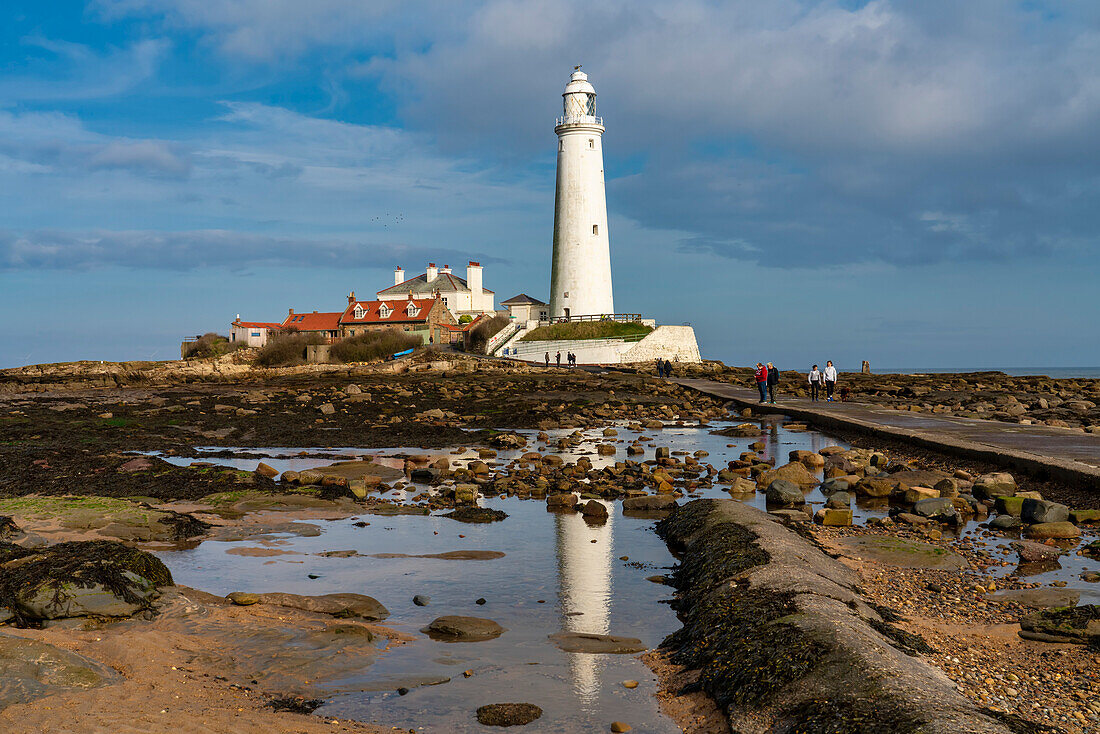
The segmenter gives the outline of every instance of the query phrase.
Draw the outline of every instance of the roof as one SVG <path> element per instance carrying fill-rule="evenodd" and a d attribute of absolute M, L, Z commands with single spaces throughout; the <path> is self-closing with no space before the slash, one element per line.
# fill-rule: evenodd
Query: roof
<path fill-rule="evenodd" d="M 291 313 L 282 324 L 281 329 L 294 329 L 300 331 L 335 331 L 339 329 L 341 312 L 329 312 L 323 313 L 314 312 L 310 313 Z"/>
<path fill-rule="evenodd" d="M 378 297 L 384 297 L 388 295 L 406 295 L 411 291 L 415 294 L 430 294 L 436 291 L 444 293 L 453 292 L 466 292 L 470 290 L 466 280 L 451 273 L 441 273 L 429 282 L 426 273 L 422 274 L 398 284 L 377 292 Z M 484 292 L 493 294 L 492 290 L 483 287 Z"/>
<path fill-rule="evenodd" d="M 258 328 L 273 329 L 277 330 L 282 328 L 282 325 L 278 323 L 268 322 L 249 322 L 236 320 L 232 324 L 232 326 L 247 328 Z"/>
<path fill-rule="evenodd" d="M 391 323 L 426 322 L 436 299 L 392 299 L 394 300 L 358 301 L 350 303 L 339 319 L 340 323 L 345 325 Z M 355 318 L 355 311 L 358 306 L 364 311 L 362 318 Z M 407 310 L 410 303 L 417 309 L 411 317 Z M 381 312 L 383 304 L 388 308 L 387 316 L 383 316 Z"/>
<path fill-rule="evenodd" d="M 517 305 L 532 305 L 545 306 L 547 304 L 524 293 L 521 293 L 501 303 L 502 306 Z"/>

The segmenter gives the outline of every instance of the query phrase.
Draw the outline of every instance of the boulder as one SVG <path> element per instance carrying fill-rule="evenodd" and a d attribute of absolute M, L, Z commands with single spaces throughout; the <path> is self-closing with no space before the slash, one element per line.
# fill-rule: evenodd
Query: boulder
<path fill-rule="evenodd" d="M 1002 472 L 981 475 L 974 482 L 972 493 L 979 499 L 992 499 L 999 496 L 1014 496 L 1017 491 L 1017 484 L 1011 474 Z"/>
<path fill-rule="evenodd" d="M 1024 523 L 1033 524 L 1062 522 L 1069 520 L 1069 508 L 1064 505 L 1047 500 L 1025 499 L 1022 504 L 1021 513 L 1021 518 Z"/>
<path fill-rule="evenodd" d="M 857 495 L 876 498 L 889 496 L 897 485 L 895 481 L 889 478 L 871 477 L 865 477 L 858 482 L 855 487 Z"/>
<path fill-rule="evenodd" d="M 826 480 L 820 485 L 821 492 L 827 496 L 839 492 L 848 492 L 850 485 L 846 479 L 842 478 L 831 478 Z"/>
<path fill-rule="evenodd" d="M 278 471 L 266 463 L 260 462 L 257 466 L 255 472 L 260 475 L 266 478 L 273 479 L 280 474 Z"/>
<path fill-rule="evenodd" d="M 507 513 L 496 509 L 473 506 L 460 507 L 449 513 L 445 513 L 442 517 L 453 519 L 461 522 L 472 523 L 487 523 L 504 520 L 508 517 Z"/>
<path fill-rule="evenodd" d="M 783 479 L 776 479 L 768 485 L 766 492 L 766 501 L 769 506 L 788 507 L 799 507 L 805 504 L 805 498 L 802 490 L 798 485 Z"/>
<path fill-rule="evenodd" d="M 936 483 L 932 488 L 939 492 L 939 497 L 947 497 L 951 498 L 959 496 L 959 481 L 954 478 L 945 478 Z"/>
<path fill-rule="evenodd" d="M 1020 517 L 1022 513 L 1022 509 L 1024 498 L 1012 496 L 1000 496 L 995 499 L 994 509 L 1000 514 Z"/>
<path fill-rule="evenodd" d="M 920 500 L 913 505 L 913 514 L 943 522 L 954 523 L 958 522 L 958 515 L 953 501 L 949 498 L 935 498 Z"/>
<path fill-rule="evenodd" d="M 1093 524 L 1100 523 L 1100 509 L 1091 509 L 1087 510 L 1072 510 L 1070 513 L 1070 521 L 1076 524 Z M 3 533 L 0 533 L 1 538 Z"/>
<path fill-rule="evenodd" d="M 789 461 L 801 463 L 810 468 L 820 468 L 825 465 L 825 461 L 824 457 L 817 453 L 805 450 L 794 450 L 789 453 Z"/>
<path fill-rule="evenodd" d="M 571 510 L 578 504 L 579 500 L 578 495 L 571 493 L 561 493 L 547 496 L 546 503 L 548 509 Z"/>
<path fill-rule="evenodd" d="M 172 585 L 171 574 L 165 565 L 153 555 L 112 541 L 75 541 L 34 549 L 11 546 L 0 557 L 6 560 L 0 578 L 0 605 L 6 606 L 14 616 L 27 620 L 42 620 L 89 616 L 125 617 L 148 608 L 159 595 L 156 587 Z"/>
<path fill-rule="evenodd" d="M 1021 618 L 1019 635 L 1024 638 L 1049 642 L 1088 644 L 1095 650 L 1100 644 L 1100 605 L 1090 605 L 1073 606 L 1076 602 L 1061 605 L 1056 608 L 1048 609 Z"/>
<path fill-rule="evenodd" d="M 824 526 L 846 527 L 852 525 L 853 519 L 853 513 L 851 509 L 845 509 L 825 508 L 821 510 L 821 524 Z"/>
<path fill-rule="evenodd" d="M 938 490 L 917 486 L 906 489 L 903 494 L 903 501 L 907 504 L 914 504 L 920 500 L 940 498 Z"/>
<path fill-rule="evenodd" d="M 259 603 L 281 606 L 343 618 L 359 618 L 369 621 L 381 621 L 389 616 L 389 612 L 382 604 L 372 597 L 353 593 L 338 593 L 310 596 L 278 592 L 259 594 Z"/>
<path fill-rule="evenodd" d="M 526 725 L 536 720 L 542 716 L 542 709 L 534 704 L 526 703 L 499 703 L 480 706 L 476 711 L 476 717 L 479 723 L 485 726 L 494 726 L 505 727 Z"/>
<path fill-rule="evenodd" d="M 606 506 L 597 500 L 592 499 L 580 506 L 580 513 L 587 519 L 596 520 L 606 520 L 609 514 Z"/>
<path fill-rule="evenodd" d="M 1020 528 L 1023 522 L 1017 517 L 1011 515 L 1003 514 L 998 515 L 989 522 L 988 526 L 993 529 L 1002 530 L 1008 530 Z"/>
<path fill-rule="evenodd" d="M 646 496 L 632 497 L 627 498 L 622 501 L 622 507 L 624 511 L 655 511 L 670 510 L 677 507 L 677 502 L 673 497 L 665 495 L 644 495 Z"/>
<path fill-rule="evenodd" d="M 826 509 L 849 509 L 852 502 L 852 496 L 847 492 L 837 492 L 829 496 L 826 502 Z"/>
<path fill-rule="evenodd" d="M 1071 523 L 1066 520 L 1061 522 L 1054 522 L 1034 524 L 1026 528 L 1025 533 L 1029 538 L 1040 539 L 1072 539 L 1080 537 L 1080 531 Z"/>
<path fill-rule="evenodd" d="M 806 489 L 811 489 L 819 485 L 820 480 L 816 477 L 801 462 L 792 462 L 762 473 L 757 479 L 758 484 L 766 487 L 771 485 L 776 480 L 785 480 Z"/>
<path fill-rule="evenodd" d="M 437 618 L 420 631 L 435 639 L 447 641 L 482 641 L 497 638 L 507 630 L 493 620 L 467 616 L 450 615 Z"/>
<path fill-rule="evenodd" d="M 1021 562 L 1027 563 L 1054 560 L 1058 558 L 1062 551 L 1057 547 L 1025 540 L 1026 541 L 1017 541 L 1010 543 L 1010 547 L 1017 551 Z"/>
<path fill-rule="evenodd" d="M 564 652 L 578 653 L 601 654 L 634 654 L 642 652 L 648 649 L 646 645 L 642 643 L 640 639 L 620 636 L 589 633 L 562 632 L 547 636 Z"/>

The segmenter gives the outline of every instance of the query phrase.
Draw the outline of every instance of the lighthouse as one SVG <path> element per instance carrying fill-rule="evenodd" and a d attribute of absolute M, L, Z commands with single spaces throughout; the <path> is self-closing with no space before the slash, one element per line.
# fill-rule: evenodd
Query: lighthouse
<path fill-rule="evenodd" d="M 563 94 L 563 116 L 557 119 L 555 130 L 558 137 L 557 172 L 551 282 L 550 313 L 551 318 L 614 314 L 602 147 L 603 122 L 595 110 L 596 91 L 579 67 L 571 76 Z"/>

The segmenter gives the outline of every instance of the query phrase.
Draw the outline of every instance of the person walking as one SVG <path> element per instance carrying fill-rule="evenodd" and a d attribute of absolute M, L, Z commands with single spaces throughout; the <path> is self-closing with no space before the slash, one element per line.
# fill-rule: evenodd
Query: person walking
<path fill-rule="evenodd" d="M 819 394 L 821 387 L 822 379 L 822 375 L 818 368 L 818 365 L 814 364 L 808 375 L 808 382 L 810 387 L 811 397 L 811 401 L 818 401 Z"/>
<path fill-rule="evenodd" d="M 548 350 L 545 354 L 545 364 L 548 369 L 550 362 L 550 356 Z"/>
<path fill-rule="evenodd" d="M 834 402 L 834 391 L 836 386 L 838 374 L 831 360 L 829 360 L 823 374 L 826 390 L 827 402 Z"/>
<path fill-rule="evenodd" d="M 760 396 L 760 403 L 765 403 L 767 395 L 768 370 L 760 361 L 756 365 L 755 378 Z"/>
<path fill-rule="evenodd" d="M 767 386 L 770 399 L 770 403 L 774 404 L 776 402 L 775 397 L 777 391 L 779 379 L 779 371 L 772 362 L 769 362 L 767 366 Z"/>
<path fill-rule="evenodd" d="M 666 359 L 665 362 L 665 373 L 666 379 L 671 378 L 672 374 L 672 365 L 671 361 Z"/>
<path fill-rule="evenodd" d="M 560 367 L 561 360 L 561 356 L 560 349 L 556 354 L 556 367 Z"/>

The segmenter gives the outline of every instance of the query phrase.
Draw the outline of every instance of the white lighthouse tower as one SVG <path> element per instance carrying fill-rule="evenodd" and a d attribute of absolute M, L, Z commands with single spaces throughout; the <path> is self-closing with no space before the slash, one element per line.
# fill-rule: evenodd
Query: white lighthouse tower
<path fill-rule="evenodd" d="M 563 117 L 558 118 L 555 130 L 559 138 L 551 284 L 550 313 L 551 318 L 614 314 L 602 149 L 603 119 L 595 115 L 595 91 L 586 74 L 578 70 L 573 73 L 564 93 Z"/>

